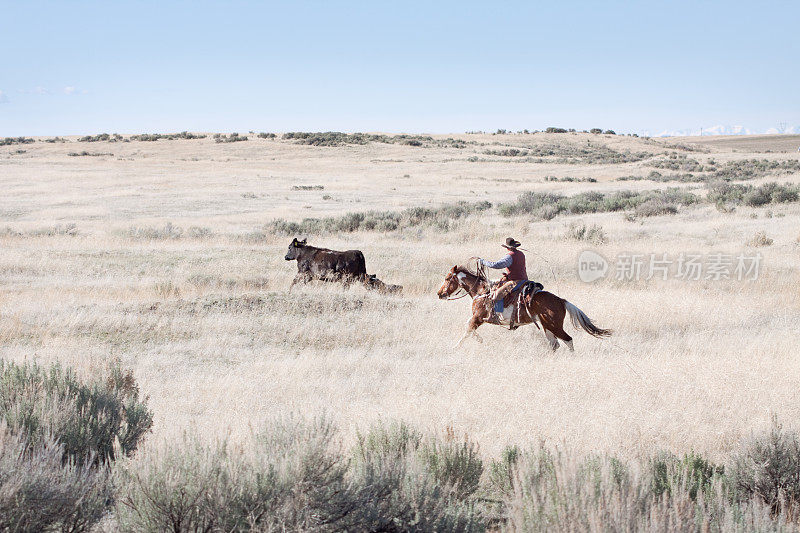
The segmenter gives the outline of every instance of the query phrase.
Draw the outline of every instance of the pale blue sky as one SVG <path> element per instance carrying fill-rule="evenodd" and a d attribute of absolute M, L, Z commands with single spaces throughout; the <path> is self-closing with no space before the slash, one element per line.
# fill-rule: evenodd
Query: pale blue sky
<path fill-rule="evenodd" d="M 0 136 L 189 131 L 316 131 L 459 132 L 474 130 L 602 127 L 636 133 L 739 124 L 760 132 L 780 123 L 800 127 L 800 2 L 408 2 L 16 2 L 0 1 Z"/>

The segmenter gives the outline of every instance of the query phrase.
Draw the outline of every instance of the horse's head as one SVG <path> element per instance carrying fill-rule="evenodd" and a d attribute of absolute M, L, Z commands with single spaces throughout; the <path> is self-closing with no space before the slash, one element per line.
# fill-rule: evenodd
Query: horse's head
<path fill-rule="evenodd" d="M 300 241 L 295 237 L 289 247 L 285 256 L 285 260 L 289 261 L 294 260 L 298 258 L 300 249 L 306 245 L 306 238 Z"/>
<path fill-rule="evenodd" d="M 448 273 L 445 278 L 442 285 L 438 291 L 437 294 L 440 299 L 447 299 L 461 288 L 461 284 L 458 276 L 459 272 L 457 266 L 454 266 Z"/>

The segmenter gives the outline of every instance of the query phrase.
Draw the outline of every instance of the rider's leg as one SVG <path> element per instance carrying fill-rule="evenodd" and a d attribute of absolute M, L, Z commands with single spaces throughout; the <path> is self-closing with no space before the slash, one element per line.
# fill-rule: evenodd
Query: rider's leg
<path fill-rule="evenodd" d="M 492 295 L 490 301 L 490 311 L 495 317 L 499 323 L 503 320 L 500 314 L 495 312 L 495 307 L 496 303 L 503 300 L 508 293 L 512 290 L 516 283 L 517 282 L 511 281 L 507 281 L 499 284 Z"/>

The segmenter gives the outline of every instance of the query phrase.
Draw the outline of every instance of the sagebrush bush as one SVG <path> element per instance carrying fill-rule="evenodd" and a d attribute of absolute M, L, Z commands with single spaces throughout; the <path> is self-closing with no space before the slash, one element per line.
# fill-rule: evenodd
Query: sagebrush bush
<path fill-rule="evenodd" d="M 435 227 L 445 231 L 450 230 L 454 222 L 465 218 L 470 215 L 488 210 L 493 206 L 488 202 L 461 202 L 454 204 L 449 204 L 436 208 L 412 207 L 399 212 L 391 211 L 373 211 L 357 213 L 348 213 L 339 217 L 315 218 L 305 218 L 300 223 L 278 219 L 272 221 L 263 228 L 270 233 L 288 236 L 333 233 L 349 233 L 357 231 L 392 231 L 408 228 L 423 226 Z"/>
<path fill-rule="evenodd" d="M 491 149 L 483 152 L 487 155 L 516 158 L 519 162 L 534 163 L 585 164 L 615 164 L 640 161 L 647 158 L 651 154 L 644 152 L 618 151 L 603 145 L 589 146 L 584 146 L 571 143 L 552 143 L 532 146 L 523 149 L 512 147 L 501 149 Z M 482 160 L 475 158 L 475 162 Z"/>
<path fill-rule="evenodd" d="M 36 442 L 30 442 L 23 433 L 12 433 L 3 423 L 0 427 L 0 530 L 34 532 L 44 531 L 77 533 L 91 530 L 104 516 L 112 496 L 112 489 L 107 470 L 103 467 L 98 468 L 69 459 L 65 460 L 65 447 L 48 436 Z"/>
<path fill-rule="evenodd" d="M 702 172 L 708 170 L 712 170 L 713 166 L 707 168 L 697 160 L 692 158 L 688 158 L 686 155 L 673 153 L 665 157 L 652 160 L 648 164 L 653 167 L 663 169 L 687 172 Z"/>
<path fill-rule="evenodd" d="M 235 132 L 229 135 L 219 134 L 219 133 L 212 135 L 216 143 L 228 143 L 245 141 L 249 140 L 247 136 L 241 136 Z"/>
<path fill-rule="evenodd" d="M 0 138 L 0 146 L 3 146 L 19 144 L 30 144 L 35 142 L 35 140 L 31 138 L 21 137 L 6 137 L 4 138 Z"/>
<path fill-rule="evenodd" d="M 647 217 L 663 215 L 670 215 L 677 214 L 678 210 L 676 206 L 673 204 L 665 202 L 659 199 L 650 199 L 637 206 L 634 211 L 635 215 L 639 217 Z"/>
<path fill-rule="evenodd" d="M 32 447 L 53 438 L 63 447 L 64 459 L 81 463 L 89 461 L 100 464 L 115 459 L 118 452 L 128 455 L 135 451 L 140 441 L 152 426 L 152 414 L 139 398 L 138 388 L 132 375 L 113 365 L 91 381 L 85 382 L 79 379 L 72 370 L 56 364 L 46 369 L 34 363 L 17 364 L 0 360 L 0 417 L 11 432 L 23 436 Z"/>
<path fill-rule="evenodd" d="M 334 427 L 323 418 L 312 422 L 286 420 L 272 424 L 254 436 L 255 444 L 251 453 L 232 448 L 224 442 L 209 446 L 192 437 L 186 437 L 180 448 L 140 458 L 117 471 L 120 496 L 117 504 L 119 525 L 123 531 L 243 531 L 474 531 L 484 529 L 474 507 L 457 497 L 459 484 L 437 481 L 429 462 L 419 458 L 421 440 L 414 432 L 402 430 L 363 437 L 352 458 L 342 452 Z M 455 457 L 437 448 L 426 453 L 438 456 Z M 465 463 L 457 460 L 447 464 Z"/>
<path fill-rule="evenodd" d="M 762 501 L 774 511 L 785 507 L 795 512 L 800 511 L 800 438 L 796 432 L 785 430 L 777 420 L 773 418 L 771 427 L 768 431 L 754 435 L 742 445 L 741 450 L 733 457 L 730 468 L 730 481 L 738 492 L 737 496 L 741 500 L 746 500 L 754 497 Z"/>
<path fill-rule="evenodd" d="M 123 137 L 120 135 L 115 133 L 113 134 L 104 133 L 96 135 L 89 135 L 78 138 L 78 142 L 115 142 L 122 141 Z"/>
<path fill-rule="evenodd" d="M 591 192 L 582 193 L 567 197 L 559 194 L 530 191 L 519 196 L 516 202 L 498 205 L 498 210 L 500 214 L 506 217 L 523 214 L 529 214 L 539 218 L 552 218 L 557 214 L 578 214 L 604 212 L 609 212 L 633 209 L 648 201 L 659 202 L 664 204 L 690 205 L 701 201 L 698 197 L 692 193 L 678 189 L 668 189 L 664 191 L 620 191 L 611 193 Z"/>
<path fill-rule="evenodd" d="M 151 142 L 162 140 L 172 140 L 183 139 L 187 140 L 194 139 L 203 139 L 207 136 L 203 134 L 195 134 L 184 131 L 179 133 L 165 134 L 146 134 L 131 135 L 129 140 Z"/>
<path fill-rule="evenodd" d="M 593 457 L 577 460 L 557 450 L 553 451 L 541 447 L 522 454 L 516 461 L 517 467 L 511 478 L 514 495 L 504 500 L 507 527 L 512 531 L 553 532 L 598 531 L 782 531 L 786 517 L 771 515 L 768 509 L 755 500 L 732 503 L 716 467 L 697 456 L 688 456 L 682 460 L 666 455 L 656 456 L 648 466 L 629 465 L 613 457 Z"/>
<path fill-rule="evenodd" d="M 754 207 L 758 207 L 775 203 L 782 203 L 797 202 L 800 198 L 800 187 L 793 185 L 786 185 L 770 182 L 757 187 L 749 185 L 733 184 L 725 182 L 715 182 L 708 185 L 707 200 L 720 206 L 745 204 Z"/>
<path fill-rule="evenodd" d="M 669 452 L 663 452 L 655 455 L 649 461 L 649 473 L 651 481 L 651 491 L 654 496 L 659 497 L 665 494 L 669 496 L 675 488 L 688 491 L 689 497 L 693 500 L 703 496 L 712 497 L 716 482 L 723 481 L 724 467 L 712 463 L 700 455 L 693 453 L 687 454 L 680 458 Z"/>

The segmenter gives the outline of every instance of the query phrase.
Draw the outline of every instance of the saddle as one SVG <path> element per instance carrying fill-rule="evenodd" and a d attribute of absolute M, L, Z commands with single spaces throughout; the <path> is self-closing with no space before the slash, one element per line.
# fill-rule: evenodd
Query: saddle
<path fill-rule="evenodd" d="M 495 303 L 494 311 L 499 314 L 502 314 L 504 309 L 508 306 L 513 305 L 521 298 L 527 301 L 538 292 L 542 291 L 544 288 L 541 283 L 530 280 L 520 281 L 502 300 Z"/>

